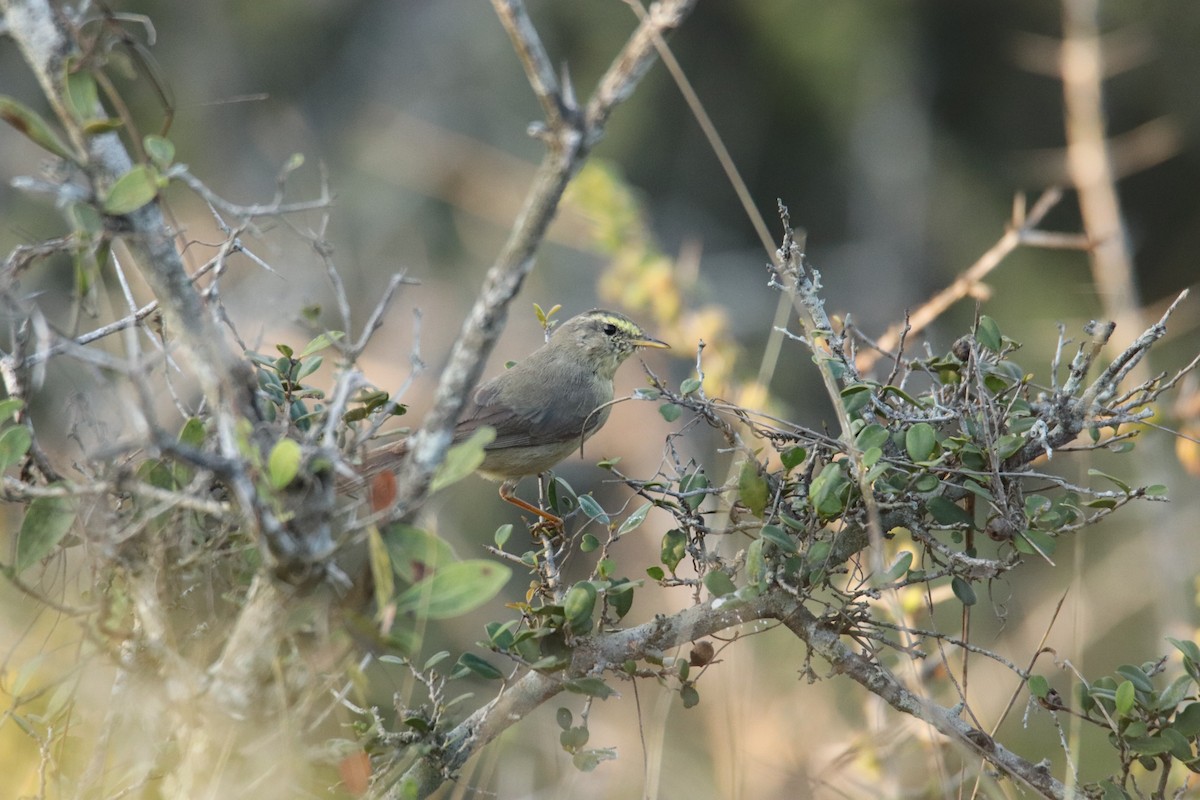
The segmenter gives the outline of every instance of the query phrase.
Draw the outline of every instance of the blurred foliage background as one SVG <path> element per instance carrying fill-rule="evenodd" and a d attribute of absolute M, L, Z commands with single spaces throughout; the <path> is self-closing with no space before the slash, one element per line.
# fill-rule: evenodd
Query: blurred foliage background
<path fill-rule="evenodd" d="M 362 322 L 394 271 L 415 278 L 364 362 L 373 380 L 389 390 L 404 383 L 414 345 L 413 309 L 421 309 L 419 352 L 427 365 L 405 397 L 418 418 L 476 288 L 515 216 L 542 147 L 525 132 L 540 112 L 507 38 L 487 5 L 466 0 L 266 0 L 224 3 L 119 3 L 114 10 L 150 15 L 158 41 L 148 50 L 171 100 L 177 157 L 227 199 L 247 203 L 269 199 L 281 166 L 296 152 L 308 161 L 289 183 L 290 198 L 315 193 L 321 164 L 338 198 L 326 235 Z M 876 336 L 975 261 L 1003 232 L 1014 194 L 1065 183 L 1062 87 L 1055 74 L 1061 19 L 1057 3 L 845 0 L 702 2 L 670 44 L 770 225 L 779 198 L 808 235 L 808 255 L 823 275 L 830 310 Z M 647 772 L 663 797 L 907 796 L 929 790 L 922 730 L 834 679 L 809 686 L 797 678 L 804 655 L 791 638 L 767 635 L 727 648 L 701 684 L 701 706 L 684 712 L 676 696 L 648 685 L 592 709 L 592 744 L 619 748 L 620 759 L 583 775 L 558 748 L 552 708 L 543 709 L 481 757 L 446 796 L 559 797 L 636 797 Z M 623 108 L 559 216 L 487 374 L 529 351 L 541 338 L 530 304 L 564 305 L 564 317 L 594 306 L 677 293 L 678 308 L 640 310 L 647 323 L 692 311 L 674 333 L 672 359 L 653 356 L 653 369 L 676 380 L 690 375 L 699 337 L 727 370 L 731 398 L 757 378 L 777 299 L 766 285 L 768 256 L 670 75 L 658 64 Z M 1180 469 L 1169 434 L 1150 430 L 1137 460 L 1094 464 L 1139 482 L 1168 484 L 1174 503 L 1137 509 L 1061 545 L 1055 567 L 1034 563 L 976 607 L 974 640 L 1024 664 L 1050 623 L 1054 604 L 1072 586 L 1048 643 L 1091 676 L 1168 652 L 1163 635 L 1193 636 L 1197 479 Z M 1200 6 L 1189 0 L 1108 1 L 1102 7 L 1110 67 L 1106 105 L 1141 304 L 1152 314 L 1200 277 Z M 990 277 L 985 311 L 1025 347 L 1017 361 L 1045 382 L 1060 321 L 1072 337 L 1103 310 L 1083 252 L 1021 249 Z M 309 338 L 294 322 L 303 305 L 332 306 L 323 260 L 283 227 L 262 232 L 274 275 L 245 259 L 223 279 L 222 293 L 246 342 L 264 349 Z M 552 54 L 585 97 L 636 21 L 620 0 L 540 0 L 529 9 Z M 7 179 L 36 172 L 40 150 L 6 130 L 0 159 L 0 252 L 58 233 L 62 225 L 47 203 L 15 191 Z M 429 523 L 465 556 L 477 557 L 498 521 L 511 521 L 490 486 L 472 478 L 432 504 Z M 652 472 L 668 425 L 650 404 L 624 404 L 589 448 L 588 461 L 620 454 L 625 473 Z M 833 424 L 807 353 L 787 343 L 759 403 L 809 426 Z M 57 363 L 51 367 L 36 415 L 70 417 L 72 406 L 103 396 L 103 377 Z M 25 598 L 0 585 L 0 649 L 13 654 L 36 649 L 62 632 L 40 631 Z M 212 218 L 196 197 L 177 190 L 167 197 L 196 265 L 212 254 Z M 1197 350 L 1196 300 L 1178 314 L 1154 369 L 1177 367 Z M 1024 755 L 1055 755 L 1057 735 L 1042 715 L 1025 729 L 1015 713 L 999 735 Z M 40 108 L 39 96 L 12 43 L 0 40 L 0 91 Z M 972 322 L 975 304 L 966 300 L 908 347 L 943 352 Z M 574 460 L 562 468 L 563 477 L 618 508 L 629 496 L 589 462 Z M 147 133 L 157 128 L 167 111 L 143 73 L 121 86 Z M 981 664 L 973 674 L 980 708 L 995 718 L 1016 686 Z M 431 634 L 430 649 L 469 647 L 495 612 L 485 611 Z M 27 775 L 37 755 L 10 725 L 0 746 L 0 774 Z M 1070 191 L 1044 226 L 1073 233 L 1081 223 Z M 638 256 L 658 269 L 621 273 L 621 244 L 638 236 Z M 655 563 L 659 533 L 653 512 L 643 528 L 646 564 Z M 48 290 L 71 282 L 70 263 L 41 274 Z M 388 703 L 398 677 L 375 675 L 377 702 Z M 1082 752 L 1085 777 L 1112 766 Z M 644 381 L 632 367 L 619 376 L 619 392 Z M 714 459 L 709 442 L 692 438 L 699 459 Z M 658 608 L 635 608 L 631 622 L 647 620 Z M 1066 695 L 1068 674 L 1050 669 Z M 1121 345 L 1141 331 L 1117 331 Z M 16 654 L 4 672 L 11 689 Z M 666 595 L 663 608 L 687 601 Z"/>

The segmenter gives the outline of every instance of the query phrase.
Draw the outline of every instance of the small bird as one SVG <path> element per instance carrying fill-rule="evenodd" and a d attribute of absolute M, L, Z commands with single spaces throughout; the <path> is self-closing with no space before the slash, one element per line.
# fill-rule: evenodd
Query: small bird
<path fill-rule="evenodd" d="M 620 313 L 595 308 L 575 316 L 555 328 L 548 341 L 518 364 L 479 386 L 454 431 L 454 442 L 465 440 L 481 426 L 490 426 L 497 432 L 494 441 L 485 447 L 484 461 L 477 471 L 486 478 L 502 481 L 499 490 L 500 497 L 558 527 L 562 519 L 516 497 L 513 493 L 520 479 L 548 471 L 575 451 L 607 421 L 614 393 L 613 378 L 620 365 L 639 348 L 669 348 L 668 344 L 648 336 L 638 325 Z M 396 467 L 407 450 L 403 443 L 370 453 L 360 473 L 365 477 Z"/>

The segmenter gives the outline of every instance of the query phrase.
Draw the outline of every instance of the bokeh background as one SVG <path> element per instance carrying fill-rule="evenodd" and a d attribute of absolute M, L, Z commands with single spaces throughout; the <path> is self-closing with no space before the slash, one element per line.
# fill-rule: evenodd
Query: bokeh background
<path fill-rule="evenodd" d="M 404 290 L 363 363 L 373 380 L 389 390 L 406 384 L 414 345 L 413 310 L 421 310 L 419 354 L 427 365 L 404 395 L 418 419 L 480 280 L 508 232 L 542 149 L 525 131 L 540 112 L 509 42 L 489 6 L 474 1 L 260 0 L 256 2 L 117 3 L 114 11 L 148 14 L 157 37 L 149 51 L 172 100 L 177 157 L 221 196 L 244 204 L 269 200 L 280 168 L 296 152 L 307 162 L 288 182 L 289 199 L 315 194 L 321 165 L 337 198 L 325 233 L 361 324 L 395 271 L 420 281 Z M 876 336 L 968 267 L 1002 234 L 1015 195 L 1065 182 L 1062 86 L 1054 74 L 1062 10 L 1053 2 L 756 0 L 702 3 L 670 43 L 770 227 L 777 235 L 776 199 L 787 204 L 826 287 L 829 309 Z M 924 796 L 930 778 L 920 730 L 835 678 L 810 685 L 799 677 L 805 653 L 786 635 L 765 634 L 726 649 L 700 685 L 702 705 L 685 712 L 676 695 L 648 683 L 591 709 L 592 746 L 617 746 L 621 758 L 583 775 L 558 747 L 553 702 L 478 758 L 445 796 L 625 798 L 642 794 L 667 798 Z M 1197 480 L 1180 469 L 1169 434 L 1149 430 L 1137 458 L 1063 465 L 1084 480 L 1091 465 L 1170 487 L 1173 503 L 1129 511 L 1061 546 L 1054 567 L 1039 563 L 997 586 L 975 612 L 975 641 L 1024 664 L 1050 623 L 1054 604 L 1071 587 L 1049 644 L 1093 677 L 1168 652 L 1163 635 L 1192 636 L 1195 618 Z M 654 247 L 673 260 L 685 305 L 722 311 L 649 364 L 674 381 L 690 375 L 698 337 L 737 350 L 728 384 L 732 397 L 757 378 L 778 298 L 766 285 L 767 253 L 674 82 L 658 65 L 616 114 L 594 157 L 628 190 Z M 1180 290 L 1200 281 L 1200 6 L 1189 0 L 1102 3 L 1110 64 L 1119 65 L 1104 87 L 1140 304 L 1153 319 Z M 1084 252 L 1021 249 L 990 276 L 983 310 L 1026 346 L 1017 360 L 1045 382 L 1060 321 L 1072 337 L 1103 309 Z M 297 320 L 302 306 L 333 307 L 324 265 L 304 237 L 278 224 L 255 240 L 275 275 L 242 258 L 223 279 L 222 295 L 244 340 L 261 349 L 308 339 Z M 564 317 L 613 299 L 600 288 L 613 254 L 597 241 L 585 199 L 569 198 L 513 311 L 488 375 L 541 340 L 531 303 L 564 305 Z M 585 98 L 636 22 L 621 0 L 541 0 L 529 8 L 551 54 Z M 49 202 L 11 189 L 8 178 L 36 173 L 42 153 L 14 133 L 0 138 L 0 252 L 62 231 Z M 464 556 L 477 557 L 498 521 L 515 521 L 487 483 L 471 478 L 431 504 L 428 522 Z M 588 456 L 622 455 L 626 472 L 652 474 L 670 426 L 649 403 L 621 405 Z M 806 352 L 787 344 L 760 402 L 808 426 L 835 425 Z M 104 392 L 101 379 L 66 365 L 53 365 L 36 414 L 47 421 Z M 220 239 L 202 202 L 180 189 L 167 196 L 198 264 Z M 1181 366 L 1200 345 L 1196 300 L 1183 306 L 1153 364 L 1156 370 Z M 1019 712 L 1001 729 L 1020 753 L 1055 756 L 1057 735 L 1043 713 L 1023 728 Z M 618 509 L 630 496 L 586 460 L 563 466 L 563 477 Z M 976 303 L 965 300 L 909 347 L 941 352 L 971 324 Z M 11 42 L 0 41 L 0 91 L 37 106 L 37 92 Z M 997 716 L 1016 683 L 979 664 L 976 703 L 989 720 Z M 468 647 L 498 611 L 489 609 L 430 635 L 430 649 Z M 653 562 L 665 519 L 651 514 L 625 557 L 632 573 Z M 125 84 L 139 120 L 152 131 L 165 113 L 144 75 Z M 1 637 L 27 645 L 25 601 L 2 586 Z M 1044 227 L 1076 233 L 1081 221 L 1069 190 Z M 640 593 L 634 622 L 688 600 Z M 31 281 L 30 291 L 52 290 L 70 281 L 70 266 Z M 1080 752 L 1085 780 L 1108 772 L 1110 761 Z M 720 464 L 707 439 L 692 438 L 697 458 Z M 397 678 L 380 672 L 377 697 L 386 705 Z M 1066 695 L 1069 674 L 1048 664 L 1044 670 Z M 627 391 L 645 380 L 632 365 L 618 382 Z M 12 759 L 30 758 L 29 748 L 13 739 Z M 113 406 L 113 430 L 129 424 Z"/>

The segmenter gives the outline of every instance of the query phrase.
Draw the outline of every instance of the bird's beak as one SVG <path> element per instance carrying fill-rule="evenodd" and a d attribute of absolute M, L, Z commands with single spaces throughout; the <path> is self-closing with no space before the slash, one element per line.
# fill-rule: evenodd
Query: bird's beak
<path fill-rule="evenodd" d="M 638 347 L 647 347 L 661 349 L 668 349 L 671 347 L 666 343 L 648 336 L 643 338 L 633 340 L 632 344 Z"/>

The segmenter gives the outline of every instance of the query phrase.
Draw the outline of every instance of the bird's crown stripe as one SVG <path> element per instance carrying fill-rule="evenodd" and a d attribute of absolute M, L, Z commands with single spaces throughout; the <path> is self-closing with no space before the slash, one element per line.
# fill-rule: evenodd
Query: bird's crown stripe
<path fill-rule="evenodd" d="M 643 330 L 638 326 L 625 318 L 608 315 L 598 315 L 599 319 L 614 325 L 623 332 L 634 337 L 640 337 L 645 335 Z"/>

